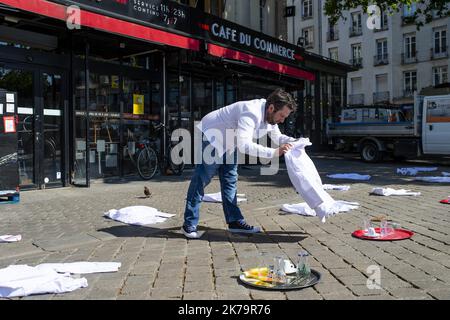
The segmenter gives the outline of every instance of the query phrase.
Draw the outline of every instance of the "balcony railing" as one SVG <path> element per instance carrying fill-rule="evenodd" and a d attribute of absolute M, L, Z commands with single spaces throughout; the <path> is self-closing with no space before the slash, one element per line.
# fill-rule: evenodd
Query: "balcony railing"
<path fill-rule="evenodd" d="M 374 66 L 385 65 L 389 63 L 388 57 L 388 53 L 382 53 L 384 54 L 379 54 L 374 56 Z"/>
<path fill-rule="evenodd" d="M 373 103 L 389 103 L 390 97 L 390 92 L 388 91 L 385 91 L 381 92 L 377 92 L 373 93 Z"/>
<path fill-rule="evenodd" d="M 362 58 L 353 58 L 355 59 L 350 59 L 349 63 L 355 67 L 360 68 L 362 68 Z"/>
<path fill-rule="evenodd" d="M 372 29 L 375 31 L 373 32 L 378 32 L 385 31 L 389 29 L 389 27 L 387 23 L 383 23 L 385 24 L 382 24 L 380 29 L 375 29 L 377 28 Z"/>
<path fill-rule="evenodd" d="M 413 24 L 415 23 L 415 19 L 414 16 L 402 16 L 402 26 L 409 25 L 409 24 Z"/>
<path fill-rule="evenodd" d="M 448 46 L 444 46 L 446 47 L 439 48 L 441 49 L 437 51 L 439 52 L 436 52 L 435 48 L 431 48 L 431 59 L 437 59 L 448 58 Z"/>
<path fill-rule="evenodd" d="M 364 105 L 364 94 L 350 94 L 348 98 L 348 104 L 351 105 Z"/>
<path fill-rule="evenodd" d="M 362 27 L 360 26 L 351 26 L 349 30 L 349 36 L 352 37 L 362 35 Z"/>
<path fill-rule="evenodd" d="M 333 41 L 339 40 L 339 34 L 338 30 L 334 30 L 332 31 L 328 31 L 327 34 L 327 40 L 328 42 Z"/>
<path fill-rule="evenodd" d="M 408 54 L 402 53 L 401 56 L 401 62 L 402 64 L 406 64 L 417 63 L 418 59 L 417 58 L 417 51 L 415 51 Z"/>
<path fill-rule="evenodd" d="M 305 12 L 303 13 L 302 14 L 302 19 L 304 20 L 313 18 L 313 16 L 312 12 Z"/>
<path fill-rule="evenodd" d="M 309 41 L 305 39 L 303 47 L 307 49 L 315 48 L 314 47 L 314 43 L 313 41 Z"/>
<path fill-rule="evenodd" d="M 413 97 L 414 93 L 414 91 L 418 90 L 414 88 L 413 89 L 409 89 L 403 90 L 403 97 L 406 98 Z"/>

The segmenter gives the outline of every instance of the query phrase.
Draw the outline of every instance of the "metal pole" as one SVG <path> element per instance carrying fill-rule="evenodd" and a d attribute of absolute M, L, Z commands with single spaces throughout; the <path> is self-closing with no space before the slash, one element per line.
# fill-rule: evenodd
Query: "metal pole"
<path fill-rule="evenodd" d="M 86 137 L 86 186 L 90 188 L 90 152 L 89 147 L 90 143 L 89 134 L 89 126 L 90 122 L 89 111 L 89 63 L 88 61 L 90 50 L 89 42 L 86 39 L 85 46 L 85 100 L 86 122 L 86 133 L 85 131 Z"/>

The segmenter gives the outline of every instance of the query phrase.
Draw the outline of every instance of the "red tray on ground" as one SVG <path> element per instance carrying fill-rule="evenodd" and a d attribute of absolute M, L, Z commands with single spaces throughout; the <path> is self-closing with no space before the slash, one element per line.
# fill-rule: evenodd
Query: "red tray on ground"
<path fill-rule="evenodd" d="M 395 229 L 393 233 L 388 235 L 384 237 L 378 236 L 380 237 L 373 237 L 364 235 L 364 230 L 357 230 L 352 233 L 352 237 L 353 236 L 357 238 L 368 240 L 383 241 L 391 241 L 402 240 L 410 238 L 415 234 L 411 231 L 403 229 Z M 375 230 L 378 233 L 380 233 L 380 228 L 376 227 Z"/>
<path fill-rule="evenodd" d="M 445 200 L 441 200 L 440 203 L 446 204 L 450 204 L 450 200 L 448 199 L 443 199 Z"/>

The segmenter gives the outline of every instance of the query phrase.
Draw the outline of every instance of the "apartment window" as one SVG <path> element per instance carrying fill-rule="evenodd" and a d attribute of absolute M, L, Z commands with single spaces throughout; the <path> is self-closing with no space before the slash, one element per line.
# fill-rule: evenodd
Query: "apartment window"
<path fill-rule="evenodd" d="M 377 51 L 377 55 L 380 57 L 385 57 L 387 58 L 388 49 L 387 48 L 387 39 L 379 39 L 376 41 Z"/>
<path fill-rule="evenodd" d="M 329 19 L 328 22 L 328 26 L 327 41 L 331 41 L 338 40 L 339 38 L 338 32 L 338 28 L 337 24 L 332 24 Z"/>
<path fill-rule="evenodd" d="M 433 68 L 433 85 L 437 85 L 448 82 L 448 67 L 446 66 L 439 66 L 441 67 L 437 67 Z"/>
<path fill-rule="evenodd" d="M 353 66 L 360 67 L 362 67 L 362 53 L 361 44 L 359 43 L 357 44 L 352 45 L 351 49 L 352 53 L 352 58 L 350 62 Z"/>
<path fill-rule="evenodd" d="M 410 62 L 414 62 L 415 60 L 417 51 L 416 50 L 416 38 L 415 34 L 408 34 L 404 35 L 404 63 Z"/>
<path fill-rule="evenodd" d="M 382 11 L 381 18 L 381 30 L 387 30 L 388 28 L 388 16 L 386 11 Z"/>
<path fill-rule="evenodd" d="M 414 93 L 413 92 L 417 90 L 417 72 L 415 71 L 406 71 L 408 72 L 404 72 L 404 96 L 410 96 Z"/>
<path fill-rule="evenodd" d="M 388 54 L 387 43 L 387 39 L 377 39 L 376 42 L 377 53 L 375 56 L 374 61 L 374 65 L 378 65 L 387 64 L 388 62 Z"/>
<path fill-rule="evenodd" d="M 313 15 L 312 0 L 303 0 L 302 3 L 302 17 L 305 18 L 311 18 Z"/>
<path fill-rule="evenodd" d="M 359 43 L 360 44 L 356 44 L 352 45 L 352 58 L 355 59 L 361 58 L 362 54 L 361 53 L 361 44 Z"/>
<path fill-rule="evenodd" d="M 309 27 L 311 28 L 306 28 L 302 30 L 302 32 L 304 40 L 304 47 L 306 48 L 310 48 L 314 47 L 314 33 L 313 28 Z"/>
<path fill-rule="evenodd" d="M 388 91 L 388 74 L 378 74 L 380 75 L 376 75 L 376 92 L 384 92 Z"/>
<path fill-rule="evenodd" d="M 361 12 L 356 12 L 351 14 L 351 24 L 352 24 L 350 28 L 350 36 L 354 36 L 361 35 L 362 33 L 362 19 Z"/>
<path fill-rule="evenodd" d="M 210 8 L 209 13 L 211 13 L 213 15 L 220 17 L 222 17 L 223 9 L 223 0 L 210 0 Z"/>
<path fill-rule="evenodd" d="M 434 34 L 434 53 L 438 54 L 447 52 L 446 35 L 446 29 L 441 28 L 439 29 L 435 29 L 433 30 Z"/>
<path fill-rule="evenodd" d="M 376 89 L 373 95 L 373 103 L 384 103 L 389 102 L 390 98 L 388 87 L 388 74 L 380 74 L 375 76 Z"/>
<path fill-rule="evenodd" d="M 334 48 L 330 48 L 329 51 L 329 57 L 330 59 L 338 61 L 339 60 L 338 55 L 338 48 L 336 47 Z"/>

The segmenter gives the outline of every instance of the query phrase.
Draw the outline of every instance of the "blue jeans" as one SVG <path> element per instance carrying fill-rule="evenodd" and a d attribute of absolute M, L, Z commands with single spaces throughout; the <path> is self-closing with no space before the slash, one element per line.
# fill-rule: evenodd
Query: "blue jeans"
<path fill-rule="evenodd" d="M 200 207 L 204 193 L 204 189 L 210 182 L 218 171 L 220 181 L 223 210 L 227 224 L 228 223 L 244 219 L 240 209 L 237 205 L 237 181 L 238 177 L 237 168 L 237 151 L 235 150 L 232 156 L 232 163 L 226 163 L 227 154 L 223 155 L 221 163 L 214 163 L 210 164 L 206 163 L 202 156 L 202 163 L 196 165 L 194 173 L 190 183 L 187 195 L 186 206 L 184 216 L 184 225 L 188 226 L 197 227 L 199 220 L 199 213 Z M 202 154 L 205 149 L 210 143 L 207 141 L 203 141 L 202 148 Z"/>

